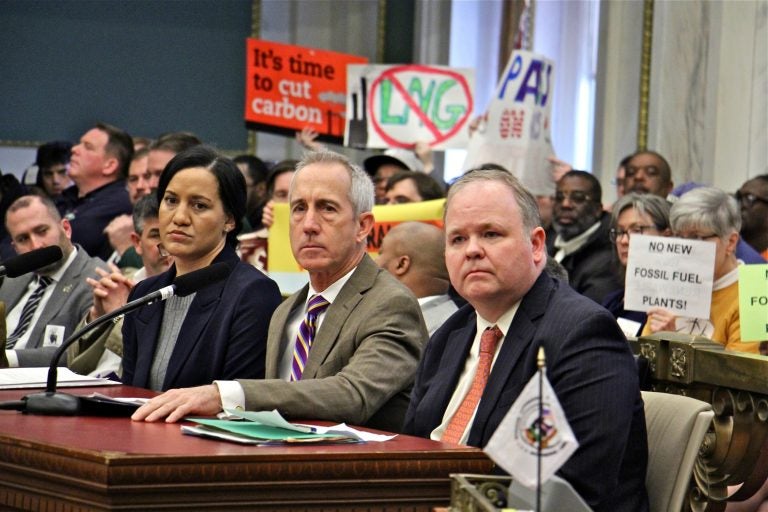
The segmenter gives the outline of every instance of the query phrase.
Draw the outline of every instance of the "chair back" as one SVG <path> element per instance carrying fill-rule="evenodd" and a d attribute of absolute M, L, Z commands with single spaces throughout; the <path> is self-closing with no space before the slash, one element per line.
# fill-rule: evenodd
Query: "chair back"
<path fill-rule="evenodd" d="M 646 479 L 646 484 L 650 505 L 650 512 L 679 512 L 687 494 L 694 464 L 702 442 L 714 416 L 711 405 L 705 402 L 685 396 L 654 392 L 642 391 L 648 439 L 649 456 Z"/>

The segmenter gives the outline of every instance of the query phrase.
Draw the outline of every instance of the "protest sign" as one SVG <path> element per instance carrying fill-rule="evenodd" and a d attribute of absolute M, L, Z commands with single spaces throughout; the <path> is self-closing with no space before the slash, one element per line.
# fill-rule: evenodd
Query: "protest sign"
<path fill-rule="evenodd" d="M 683 317 L 698 318 L 709 318 L 713 281 L 715 250 L 715 242 L 668 237 L 660 237 L 635 234 L 630 239 L 629 256 L 627 265 L 625 287 L 625 309 L 633 311 L 647 311 L 654 307 L 663 308 Z"/>
<path fill-rule="evenodd" d="M 738 269 L 739 273 L 739 308 L 741 341 L 762 341 L 768 339 L 768 264 L 752 264 L 750 265 L 740 265 Z"/>
<path fill-rule="evenodd" d="M 514 50 L 497 86 L 495 93 L 476 132 L 471 136 L 464 167 L 467 171 L 489 161 L 503 166 L 512 172 L 533 193 L 538 195 L 549 194 L 554 191 L 549 165 L 545 158 L 554 154 L 551 145 L 550 127 L 554 72 L 554 63 L 545 57 L 528 51 Z"/>
<path fill-rule="evenodd" d="M 299 288 L 308 281 L 307 274 L 295 260 L 290 246 L 289 225 L 289 204 L 274 204 L 274 222 L 269 231 L 267 255 L 268 263 L 267 267 L 269 276 L 277 282 L 282 293 L 291 293 Z M 400 223 L 408 221 L 420 221 L 443 227 L 442 221 L 445 199 L 395 205 L 378 205 L 373 208 L 375 223 L 367 241 L 367 251 L 371 257 L 376 258 L 383 238 L 390 229 Z"/>
<path fill-rule="evenodd" d="M 407 65 L 349 65 L 347 73 L 347 129 L 345 133 L 345 145 L 363 148 L 412 148 L 416 142 L 425 141 L 434 149 L 465 148 L 468 141 L 468 124 L 473 108 L 474 71 L 470 69 L 457 69 L 441 66 Z"/>
<path fill-rule="evenodd" d="M 367 58 L 358 56 L 255 39 L 247 39 L 246 64 L 246 87 L 245 120 L 278 129 L 299 130 L 309 126 L 322 135 L 339 138 L 343 137 L 345 125 L 344 117 L 346 105 L 346 66 L 350 63 L 366 63 Z"/>

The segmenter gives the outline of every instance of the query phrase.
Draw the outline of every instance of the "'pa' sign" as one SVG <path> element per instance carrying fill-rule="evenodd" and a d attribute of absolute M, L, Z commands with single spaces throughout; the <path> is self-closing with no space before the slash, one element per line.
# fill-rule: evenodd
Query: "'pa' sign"
<path fill-rule="evenodd" d="M 438 66 L 404 65 L 391 66 L 383 65 L 349 65 L 347 71 L 347 129 L 345 135 L 345 144 L 350 146 L 375 148 L 398 147 L 411 148 L 415 142 L 426 141 L 435 149 L 466 147 L 468 140 L 468 123 L 473 110 L 473 96 L 474 74 L 472 69 L 455 69 Z"/>

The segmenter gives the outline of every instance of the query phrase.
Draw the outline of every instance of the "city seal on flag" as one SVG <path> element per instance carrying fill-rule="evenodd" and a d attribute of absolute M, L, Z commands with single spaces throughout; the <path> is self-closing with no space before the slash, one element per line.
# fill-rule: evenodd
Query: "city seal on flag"
<path fill-rule="evenodd" d="M 534 374 L 506 415 L 484 449 L 487 454 L 501 467 L 524 486 L 532 488 L 547 481 L 568 459 L 578 447 L 578 443 L 569 424 L 555 393 L 542 368 Z M 541 481 L 537 483 L 537 466 L 539 462 L 539 442 L 541 442 Z M 539 401 L 539 390 L 541 384 L 541 409 Z"/>

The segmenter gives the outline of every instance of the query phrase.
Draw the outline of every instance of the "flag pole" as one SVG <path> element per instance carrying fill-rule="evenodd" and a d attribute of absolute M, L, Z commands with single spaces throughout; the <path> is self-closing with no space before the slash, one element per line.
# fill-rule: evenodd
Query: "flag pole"
<path fill-rule="evenodd" d="M 542 456 L 543 426 L 543 384 L 545 361 L 545 353 L 543 347 L 539 347 L 537 358 L 537 364 L 539 376 L 538 405 L 538 432 L 537 455 L 537 471 L 536 494 L 536 512 L 541 512 L 541 496 L 542 474 Z"/>

